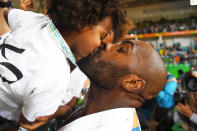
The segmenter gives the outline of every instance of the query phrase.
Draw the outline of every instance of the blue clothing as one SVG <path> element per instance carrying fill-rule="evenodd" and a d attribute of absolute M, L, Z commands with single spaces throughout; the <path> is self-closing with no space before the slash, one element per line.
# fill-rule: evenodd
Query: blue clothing
<path fill-rule="evenodd" d="M 167 78 L 167 80 L 169 80 L 173 78 L 174 76 L 173 75 L 169 75 Z"/>
<path fill-rule="evenodd" d="M 175 81 L 171 81 L 167 83 L 166 84 L 164 87 L 164 92 L 165 92 L 171 95 L 174 95 L 174 93 L 176 90 L 178 86 L 177 82 Z"/>
<path fill-rule="evenodd" d="M 141 128 L 139 127 L 135 127 L 137 128 L 134 128 L 130 131 L 141 131 Z"/>
<path fill-rule="evenodd" d="M 169 109 L 170 108 L 173 106 L 174 106 L 174 100 L 173 96 L 175 91 L 178 86 L 177 82 L 175 81 L 169 81 L 171 82 L 167 82 L 163 90 L 161 91 L 160 92 L 156 98 L 157 102 L 160 107 Z M 172 75 L 168 76 L 172 78 L 170 79 L 174 78 L 170 76 Z"/>
<path fill-rule="evenodd" d="M 169 109 L 170 108 L 173 106 L 174 106 L 174 101 L 173 96 L 169 94 L 164 92 L 165 91 L 161 91 L 157 97 L 156 98 L 157 102 L 159 106 L 160 107 Z"/>

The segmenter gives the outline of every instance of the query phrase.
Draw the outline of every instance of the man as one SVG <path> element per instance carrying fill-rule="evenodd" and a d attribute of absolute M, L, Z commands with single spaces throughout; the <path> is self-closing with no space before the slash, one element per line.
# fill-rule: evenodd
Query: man
<path fill-rule="evenodd" d="M 73 121 L 61 129 L 59 131 L 75 131 L 80 129 L 80 131 L 139 131 L 140 129 L 137 116 L 134 107 L 140 107 L 143 102 L 150 99 L 158 94 L 162 89 L 166 82 L 166 70 L 164 65 L 160 57 L 153 48 L 149 45 L 143 42 L 139 41 L 124 41 L 120 44 L 106 44 L 106 46 L 101 47 L 94 53 L 83 59 L 78 62 L 80 69 L 89 77 L 91 81 L 91 85 L 89 91 L 87 103 L 83 109 L 78 112 L 82 117 Z M 69 121 L 73 119 L 74 115 L 70 117 Z"/>
<path fill-rule="evenodd" d="M 0 85 L 0 115 L 9 120 L 19 121 L 20 126 L 26 129 L 32 130 L 44 124 L 51 118 L 67 114 L 72 111 L 73 101 L 69 103 L 74 95 L 68 87 L 68 82 L 70 78 L 70 73 L 73 69 L 77 61 L 94 51 L 101 43 L 112 29 L 117 27 L 124 19 L 123 15 L 120 8 L 121 4 L 119 0 L 97 0 L 93 1 L 85 0 L 48 0 L 46 5 L 47 7 L 47 13 L 52 20 L 41 14 L 14 9 L 4 12 L 5 17 L 11 30 L 11 32 L 0 37 L 0 47 L 1 51 L 0 58 L 0 76 L 1 80 Z"/>
<path fill-rule="evenodd" d="M 197 84 L 197 78 L 192 76 L 186 80 L 185 85 L 186 83 L 186 88 L 189 92 L 188 93 L 188 98 L 186 100 L 185 104 L 181 103 L 178 103 L 176 107 L 178 112 L 175 112 L 174 117 L 174 124 L 181 123 L 181 128 L 185 130 L 187 130 L 196 131 L 197 127 Z"/>

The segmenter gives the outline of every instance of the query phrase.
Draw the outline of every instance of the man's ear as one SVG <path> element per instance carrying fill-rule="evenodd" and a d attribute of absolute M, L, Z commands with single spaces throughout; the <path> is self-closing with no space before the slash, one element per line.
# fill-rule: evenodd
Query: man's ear
<path fill-rule="evenodd" d="M 138 76 L 134 74 L 130 74 L 132 75 L 125 76 L 121 81 L 121 84 L 124 89 L 130 92 L 138 92 L 143 89 L 145 88 L 145 81 L 141 78 Z"/>

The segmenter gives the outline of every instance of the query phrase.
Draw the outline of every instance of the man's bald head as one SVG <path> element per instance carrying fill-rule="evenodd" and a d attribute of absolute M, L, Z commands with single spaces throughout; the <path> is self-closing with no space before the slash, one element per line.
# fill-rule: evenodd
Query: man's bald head
<path fill-rule="evenodd" d="M 131 66 L 132 73 L 137 74 L 143 79 L 145 80 L 146 87 L 142 90 L 142 93 L 149 98 L 146 99 L 149 99 L 158 94 L 158 92 L 165 86 L 167 74 L 165 66 L 162 60 L 159 55 L 153 47 L 141 41 L 136 41 L 135 43 L 136 45 L 136 49 L 133 51 L 137 53 L 135 55 L 136 59 L 134 65 L 137 65 L 135 66 Z M 148 94 L 150 95 L 147 95 Z"/>
<path fill-rule="evenodd" d="M 166 70 L 162 60 L 153 47 L 143 42 L 139 41 L 125 41 L 120 44 L 116 44 L 112 45 L 108 44 L 104 47 L 100 47 L 96 53 L 91 55 L 86 58 L 82 59 L 78 64 L 82 71 L 95 83 L 99 85 L 104 88 L 113 88 L 120 85 L 120 80 L 128 79 L 129 80 L 135 79 L 136 81 L 143 80 L 146 87 L 140 89 L 138 92 L 148 99 L 156 95 L 162 89 L 165 84 L 166 80 Z M 127 85 L 131 86 L 128 83 Z M 133 88 L 133 86 L 130 87 Z"/>

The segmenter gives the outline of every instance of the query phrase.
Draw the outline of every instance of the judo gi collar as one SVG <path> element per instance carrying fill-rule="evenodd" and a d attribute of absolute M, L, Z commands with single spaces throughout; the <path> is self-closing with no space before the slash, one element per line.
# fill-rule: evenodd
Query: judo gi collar
<path fill-rule="evenodd" d="M 76 64 L 76 60 L 72 52 L 71 51 L 71 50 L 61 35 L 57 29 L 52 22 L 51 20 L 48 26 L 48 29 L 52 37 L 56 42 L 56 45 L 57 43 L 60 49 L 61 49 L 67 59 L 68 58 L 75 66 Z"/>

